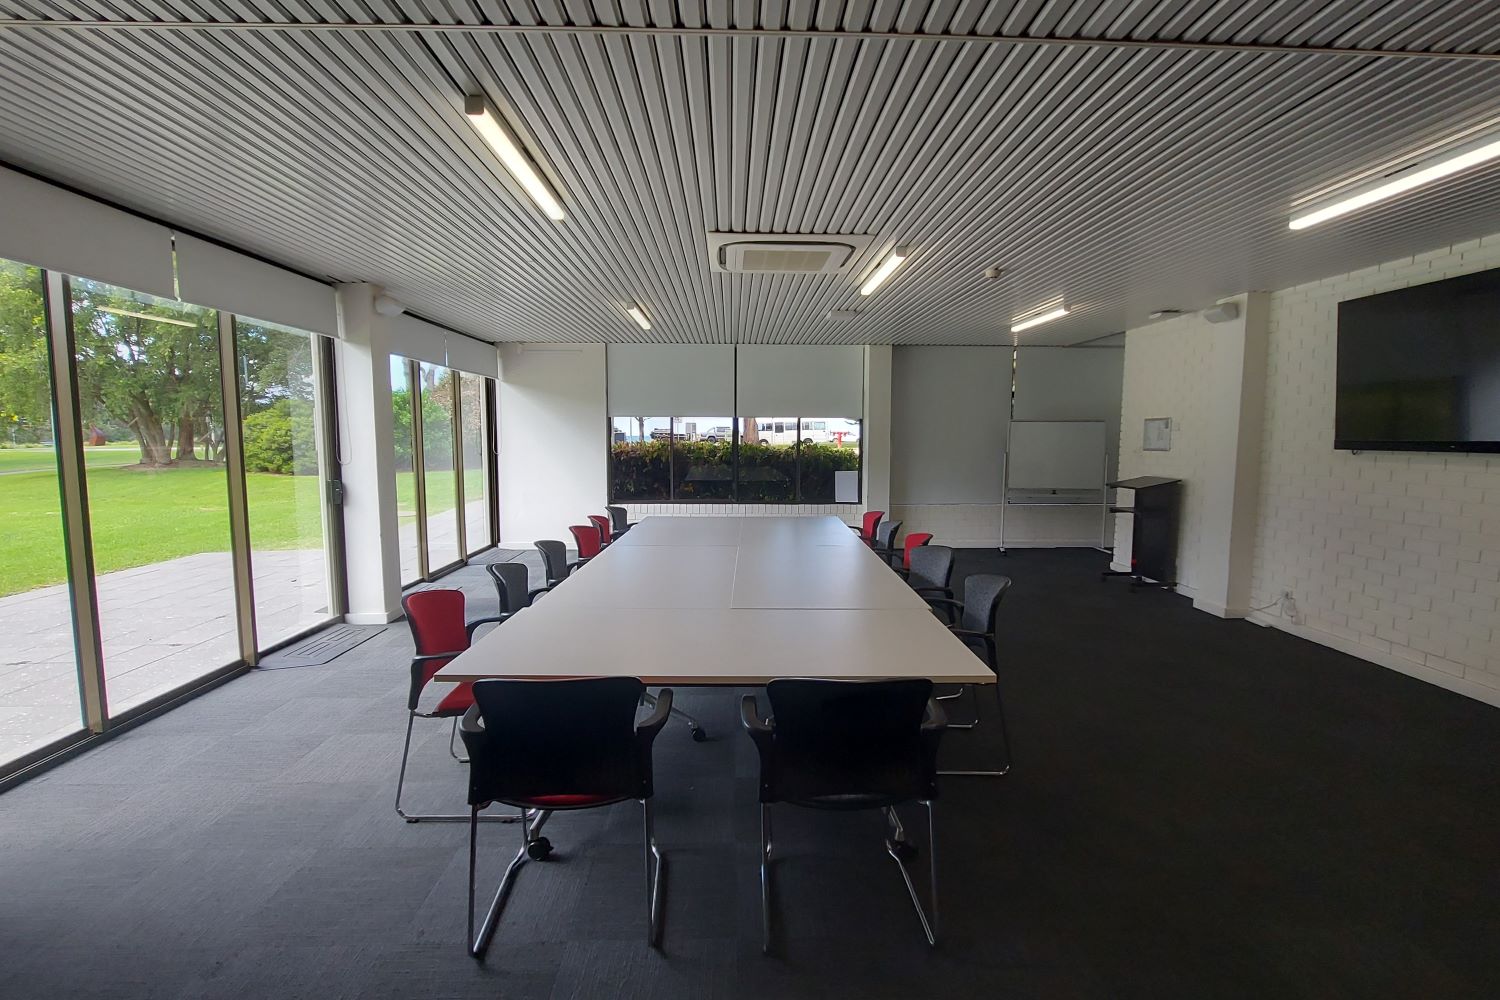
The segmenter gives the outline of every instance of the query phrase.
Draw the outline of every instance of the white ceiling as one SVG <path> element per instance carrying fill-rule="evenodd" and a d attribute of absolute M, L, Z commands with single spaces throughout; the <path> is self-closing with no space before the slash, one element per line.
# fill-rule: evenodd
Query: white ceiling
<path fill-rule="evenodd" d="M 973 344 L 1009 342 L 1008 318 L 1063 295 L 1073 314 L 1020 335 L 1023 343 L 1080 343 L 1142 322 L 1157 307 L 1198 308 L 1235 291 L 1287 286 L 1500 230 L 1500 167 L 1484 168 L 1405 199 L 1298 234 L 1285 228 L 1290 207 L 1336 184 L 1500 116 L 1500 63 L 1493 61 L 857 37 L 865 31 L 1198 41 L 1494 53 L 1500 50 L 1500 3 L 1468 0 L 1018 0 L 1007 2 L 558 3 L 491 0 L 0 0 L 0 18 L 286 21 L 288 28 L 239 30 L 90 28 L 0 29 L 0 160 L 323 278 L 378 282 L 421 315 L 491 340 Z M 706 244 L 711 230 L 870 234 L 874 241 L 847 275 L 751 277 L 713 272 Z M 461 106 L 469 90 L 484 92 L 545 162 L 570 218 L 552 224 L 526 200 L 470 128 Z M 828 29 L 845 37 L 304 29 L 295 21 Z M 859 280 L 899 243 L 917 248 L 910 262 L 874 297 L 858 296 Z M 655 324 L 645 334 L 620 309 L 638 301 Z M 1007 274 L 989 282 L 979 272 L 998 263 Z M 830 321 L 828 311 L 852 308 L 854 320 Z"/>

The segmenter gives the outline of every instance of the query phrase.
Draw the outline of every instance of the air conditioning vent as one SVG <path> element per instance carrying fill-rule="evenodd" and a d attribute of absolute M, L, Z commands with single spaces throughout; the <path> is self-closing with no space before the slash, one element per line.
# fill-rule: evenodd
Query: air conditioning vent
<path fill-rule="evenodd" d="M 714 270 L 728 273 L 755 274 L 835 274 L 844 272 L 854 260 L 858 252 L 868 244 L 870 238 L 861 236 L 804 236 L 784 234 L 741 234 L 709 233 L 709 247 Z"/>

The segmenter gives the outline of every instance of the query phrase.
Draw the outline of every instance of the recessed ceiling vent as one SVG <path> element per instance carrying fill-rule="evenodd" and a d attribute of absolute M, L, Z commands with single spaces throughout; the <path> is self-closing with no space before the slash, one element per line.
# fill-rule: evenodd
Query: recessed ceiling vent
<path fill-rule="evenodd" d="M 708 233 L 709 249 L 714 270 L 726 273 L 753 274 L 842 274 L 870 242 L 869 236 L 777 234 Z"/>

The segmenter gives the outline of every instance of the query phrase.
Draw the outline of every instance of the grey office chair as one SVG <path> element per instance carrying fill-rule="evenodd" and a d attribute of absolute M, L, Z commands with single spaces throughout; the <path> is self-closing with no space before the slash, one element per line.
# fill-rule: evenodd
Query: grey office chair
<path fill-rule="evenodd" d="M 887 519 L 880 522 L 877 526 L 872 547 L 875 552 L 882 560 L 889 562 L 894 555 L 901 555 L 900 551 L 895 545 L 903 522 L 899 520 Z"/>
<path fill-rule="evenodd" d="M 542 556 L 547 588 L 555 587 L 568 577 L 578 562 L 568 562 L 566 543 L 558 540 L 541 540 L 535 542 L 535 546 Z"/>
<path fill-rule="evenodd" d="M 952 600 L 953 596 L 950 584 L 954 560 L 954 551 L 951 547 L 930 544 L 913 548 L 910 554 L 911 564 L 905 575 L 908 583 L 919 595 Z M 949 624 L 954 622 L 954 611 L 946 608 Z"/>
<path fill-rule="evenodd" d="M 1010 770 L 1012 759 L 1004 708 L 998 682 L 999 673 L 996 628 L 999 605 L 1012 585 L 1012 580 L 1007 576 L 988 574 L 972 574 L 964 580 L 962 602 L 945 598 L 926 597 L 929 604 L 957 617 L 957 623 L 949 625 L 950 631 L 968 645 L 983 648 L 985 662 L 996 675 L 995 693 L 999 712 L 999 722 L 1005 757 L 1003 766 L 995 770 L 942 771 L 946 775 L 1001 776 Z M 972 729 L 979 726 L 978 695 L 975 691 L 975 720 L 968 723 L 949 723 L 949 729 Z M 966 687 L 961 685 L 955 693 L 937 696 L 937 700 L 953 700 L 965 694 Z"/>
<path fill-rule="evenodd" d="M 617 537 L 626 533 L 632 525 L 628 520 L 628 512 L 623 506 L 607 506 L 606 510 L 611 520 L 612 537 Z"/>
<path fill-rule="evenodd" d="M 529 589 L 529 571 L 525 564 L 518 562 L 490 563 L 485 567 L 496 587 L 501 615 L 507 616 L 531 605 L 536 598 L 549 591 L 549 587 Z"/>

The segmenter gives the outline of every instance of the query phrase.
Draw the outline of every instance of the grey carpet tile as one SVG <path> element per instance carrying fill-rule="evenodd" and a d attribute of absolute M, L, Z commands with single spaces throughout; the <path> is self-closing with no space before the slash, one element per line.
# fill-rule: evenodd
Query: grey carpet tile
<path fill-rule="evenodd" d="M 656 833 L 668 858 L 663 949 L 647 949 L 638 806 L 556 815 L 547 827 L 556 858 L 522 869 L 486 963 L 464 954 L 467 831 L 463 825 L 402 823 L 393 811 L 412 640 L 402 622 L 325 666 L 245 675 L 0 796 L 0 996 L 18 998 L 559 997 L 1251 997 L 1482 996 L 1499 980 L 1492 831 L 1500 827 L 1500 712 L 1275 631 L 1206 617 L 1172 594 L 1098 584 L 1095 552 L 960 553 L 960 572 L 1003 571 L 1018 581 L 1003 607 L 1002 683 L 1017 765 L 1009 778 L 945 780 L 938 804 L 943 947 L 927 948 L 875 814 L 827 814 L 775 807 L 776 956 L 761 956 L 755 755 L 738 724 L 738 691 L 678 690 L 678 705 L 699 717 L 713 738 L 698 745 L 675 719 L 657 741 Z M 408 778 L 409 806 L 463 811 L 464 769 L 448 755 L 448 725 L 417 723 Z M 999 752 L 996 704 L 980 698 L 981 728 L 946 738 L 944 763 L 980 766 Z M 485 905 L 520 838 L 516 827 L 489 823 L 481 829 L 479 899 Z M 492 612 L 495 592 L 480 565 L 439 582 L 464 588 L 474 617 Z M 530 551 L 486 556 L 535 561 Z M 925 888 L 925 851 L 913 874 Z"/>

